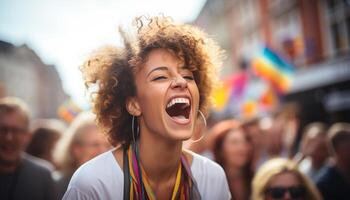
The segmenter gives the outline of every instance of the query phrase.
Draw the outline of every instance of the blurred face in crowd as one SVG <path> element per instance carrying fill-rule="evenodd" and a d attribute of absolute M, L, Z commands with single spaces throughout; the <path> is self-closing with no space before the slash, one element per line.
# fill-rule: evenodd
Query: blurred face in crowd
<path fill-rule="evenodd" d="M 98 129 L 95 125 L 90 125 L 92 126 L 85 127 L 81 132 L 75 142 L 73 142 L 72 146 L 72 150 L 73 156 L 76 160 L 78 166 L 79 166 L 87 161 L 100 154 L 110 149 L 110 145 L 102 133 L 100 133 Z"/>
<path fill-rule="evenodd" d="M 327 145 L 327 141 L 325 136 L 319 136 L 312 139 L 305 148 L 306 150 L 306 154 L 311 157 L 312 161 L 321 164 L 325 162 L 329 155 Z"/>
<path fill-rule="evenodd" d="M 223 157 L 226 159 L 225 164 L 228 167 L 243 167 L 249 160 L 251 152 L 251 145 L 242 129 L 235 129 L 230 132 L 225 136 L 223 144 L 223 151 L 222 149 Z"/>
<path fill-rule="evenodd" d="M 0 113 L 0 165 L 13 165 L 19 162 L 21 158 L 21 153 L 24 149 L 30 137 L 28 130 L 28 122 L 26 118 L 22 112 L 18 111 L 14 111 L 12 112 L 4 113 Z"/>
<path fill-rule="evenodd" d="M 249 134 L 250 137 L 254 146 L 261 146 L 263 140 L 261 132 L 261 128 L 259 126 L 258 122 L 257 122 L 247 125 L 244 126 L 244 130 L 245 130 L 247 134 Z"/>
<path fill-rule="evenodd" d="M 265 130 L 266 136 L 266 141 L 265 139 L 267 149 L 269 154 L 273 155 L 277 155 L 281 152 L 282 148 L 283 129 L 285 122 L 285 120 L 281 117 L 276 117 L 271 120 L 273 120 L 270 127 L 269 128 Z"/>
<path fill-rule="evenodd" d="M 274 176 L 270 181 L 268 187 L 266 188 L 265 195 L 265 199 L 268 200 L 301 200 L 305 199 L 305 195 L 306 193 L 305 189 L 302 185 L 300 180 L 297 175 L 291 172 L 284 172 Z"/>

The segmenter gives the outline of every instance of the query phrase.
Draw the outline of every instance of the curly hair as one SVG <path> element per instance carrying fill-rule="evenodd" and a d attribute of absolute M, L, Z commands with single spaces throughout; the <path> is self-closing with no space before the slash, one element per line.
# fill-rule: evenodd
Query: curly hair
<path fill-rule="evenodd" d="M 128 98 L 136 95 L 136 86 L 134 80 L 134 74 L 147 60 L 148 55 L 152 50 L 159 49 L 165 49 L 174 54 L 189 70 L 193 72 L 195 81 L 199 89 L 200 97 L 199 107 L 202 112 L 207 113 L 210 103 L 210 94 L 217 81 L 217 70 L 221 65 L 223 56 L 223 52 L 213 40 L 209 38 L 204 32 L 190 25 L 174 23 L 171 18 L 162 16 L 148 17 L 142 16 L 135 19 L 133 26 L 135 31 L 130 34 L 126 33 L 119 27 L 119 31 L 122 37 L 124 45 L 123 47 L 116 47 L 110 46 L 100 49 L 91 55 L 91 56 L 81 67 L 87 89 L 95 90 L 92 94 L 93 110 L 96 114 L 98 124 L 109 137 L 110 142 L 114 145 L 120 144 L 124 144 L 128 145 L 132 139 L 131 130 L 132 117 L 126 109 L 126 101 Z"/>

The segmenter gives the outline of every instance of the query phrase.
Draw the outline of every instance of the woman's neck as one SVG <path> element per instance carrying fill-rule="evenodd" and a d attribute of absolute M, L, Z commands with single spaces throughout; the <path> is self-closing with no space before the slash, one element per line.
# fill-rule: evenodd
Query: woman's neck
<path fill-rule="evenodd" d="M 176 142 L 170 142 L 163 138 L 155 136 L 157 134 L 143 134 L 140 139 L 139 146 L 139 158 L 143 168 L 145 171 L 150 181 L 156 184 L 166 181 L 175 177 L 180 163 L 182 150 L 182 141 Z"/>
<path fill-rule="evenodd" d="M 227 173 L 228 178 L 232 178 L 234 179 L 243 177 L 243 171 L 241 167 L 233 166 L 232 165 L 230 166 L 225 167 L 226 175 Z"/>
<path fill-rule="evenodd" d="M 233 166 L 232 165 L 230 166 L 225 167 L 226 174 L 228 178 L 229 185 L 232 196 L 232 199 L 241 200 L 243 200 L 248 199 L 249 195 L 249 186 L 246 184 L 249 184 L 248 180 L 244 173 L 243 167 Z"/>

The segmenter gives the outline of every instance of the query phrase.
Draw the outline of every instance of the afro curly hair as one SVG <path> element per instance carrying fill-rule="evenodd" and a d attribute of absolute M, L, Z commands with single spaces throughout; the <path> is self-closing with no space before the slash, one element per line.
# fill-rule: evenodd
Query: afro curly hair
<path fill-rule="evenodd" d="M 126 101 L 128 98 L 136 95 L 136 86 L 134 80 L 134 74 L 146 61 L 148 55 L 152 50 L 159 49 L 166 49 L 173 53 L 177 58 L 181 60 L 188 69 L 193 72 L 195 81 L 198 87 L 200 95 L 199 109 L 206 114 L 207 114 L 210 103 L 210 96 L 212 89 L 217 83 L 217 72 L 221 65 L 223 56 L 223 50 L 211 39 L 204 32 L 193 26 L 185 24 L 175 24 L 171 18 L 162 16 L 148 17 L 143 16 L 135 18 L 133 25 L 135 32 L 126 33 L 119 27 L 119 31 L 124 43 L 123 47 L 118 47 L 108 46 L 94 52 L 81 67 L 86 87 L 95 91 L 92 94 L 93 110 L 96 115 L 96 119 L 97 123 L 108 136 L 112 145 L 116 145 L 120 144 L 129 145 L 132 140 L 132 133 L 131 129 L 132 117 L 128 112 L 126 108 Z"/>

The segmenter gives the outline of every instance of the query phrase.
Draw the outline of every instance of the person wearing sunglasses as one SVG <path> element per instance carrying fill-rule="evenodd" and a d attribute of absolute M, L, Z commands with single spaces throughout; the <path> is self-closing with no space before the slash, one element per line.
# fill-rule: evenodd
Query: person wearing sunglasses
<path fill-rule="evenodd" d="M 257 172 L 253 179 L 252 185 L 253 189 L 252 199 L 257 200 L 320 200 L 322 199 L 320 194 L 316 187 L 309 178 L 299 171 L 297 164 L 290 160 L 285 159 L 281 158 L 275 158 L 268 161 L 261 166 Z"/>

